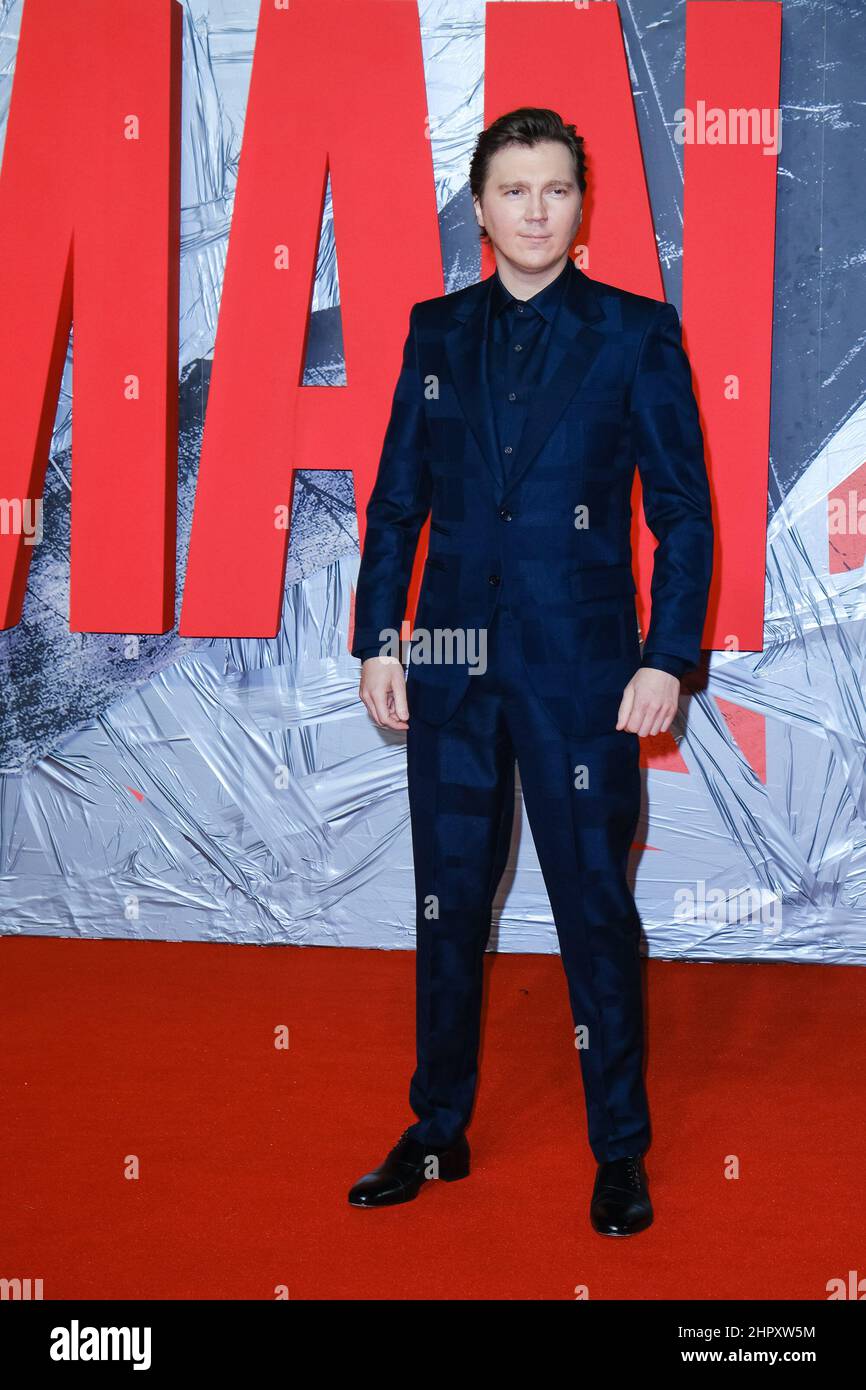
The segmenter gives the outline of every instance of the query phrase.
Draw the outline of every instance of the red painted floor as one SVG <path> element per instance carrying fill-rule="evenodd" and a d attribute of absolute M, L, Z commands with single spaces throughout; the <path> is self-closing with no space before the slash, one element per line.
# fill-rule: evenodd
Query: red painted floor
<path fill-rule="evenodd" d="M 369 951 L 0 937 L 2 1240 L 0 1277 L 42 1278 L 45 1299 L 273 1299 L 284 1285 L 291 1299 L 572 1299 L 584 1287 L 591 1299 L 826 1299 L 828 1280 L 866 1274 L 863 1174 L 866 1169 L 866 973 L 854 967 L 650 962 L 648 967 L 649 1087 L 655 1138 L 646 1160 L 657 1219 L 650 1230 L 626 1241 L 602 1238 L 591 1229 L 586 1212 L 596 1166 L 586 1140 L 580 1070 L 558 957 L 489 956 L 481 1084 L 470 1136 L 474 1167 L 469 1180 L 426 1187 L 414 1203 L 381 1212 L 352 1210 L 344 1199 L 353 1180 L 378 1163 L 412 1119 L 405 1096 L 414 1060 L 413 954 Z M 289 1049 L 274 1048 L 275 1029 L 289 1028 Z M 733 1155 L 740 1177 L 725 1178 Z"/>

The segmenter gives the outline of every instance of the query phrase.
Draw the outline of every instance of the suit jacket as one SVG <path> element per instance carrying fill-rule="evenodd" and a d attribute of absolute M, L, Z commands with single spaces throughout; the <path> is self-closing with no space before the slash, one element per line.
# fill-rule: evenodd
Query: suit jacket
<path fill-rule="evenodd" d="M 413 631 L 430 637 L 413 641 L 407 685 L 410 713 L 437 724 L 450 717 L 466 689 L 498 602 L 505 601 L 519 623 L 526 676 L 563 733 L 576 736 L 613 732 L 624 687 L 641 664 L 632 573 L 630 498 L 636 466 L 641 477 L 646 520 L 656 539 L 646 649 L 673 655 L 694 666 L 699 658 L 712 566 L 713 530 L 702 431 L 675 306 L 594 281 L 569 261 L 570 271 L 513 464 L 501 467 L 486 376 L 490 279 L 413 306 L 376 481 L 366 512 L 367 528 L 356 593 L 353 655 L 366 656 L 401 626 L 419 531 L 430 514 L 430 541 Z"/>

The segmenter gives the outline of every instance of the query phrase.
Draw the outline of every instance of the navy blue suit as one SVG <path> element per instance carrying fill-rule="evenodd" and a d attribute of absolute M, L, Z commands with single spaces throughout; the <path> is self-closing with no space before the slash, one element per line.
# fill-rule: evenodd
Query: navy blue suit
<path fill-rule="evenodd" d="M 507 293 L 497 274 L 468 288 L 414 305 L 377 478 L 367 510 L 367 530 L 356 594 L 353 653 L 365 659 L 400 629 L 419 531 L 429 513 L 430 538 L 409 662 L 407 758 L 417 906 L 417 1066 L 409 1092 L 418 1121 L 409 1133 L 431 1146 L 451 1143 L 468 1123 L 475 1091 L 483 961 L 493 899 L 507 860 L 513 817 L 515 759 L 529 821 L 555 920 L 580 1050 L 591 1147 L 598 1162 L 645 1151 L 651 1134 L 644 1083 L 638 916 L 625 871 L 641 803 L 637 736 L 614 729 L 624 688 L 642 662 L 679 674 L 698 661 L 711 572 L 713 534 L 701 428 L 675 306 L 592 281 L 569 260 L 558 278 L 523 305 Z M 642 656 L 639 645 L 632 574 L 630 496 L 636 466 L 642 479 L 645 515 L 655 537 L 651 622 Z"/>

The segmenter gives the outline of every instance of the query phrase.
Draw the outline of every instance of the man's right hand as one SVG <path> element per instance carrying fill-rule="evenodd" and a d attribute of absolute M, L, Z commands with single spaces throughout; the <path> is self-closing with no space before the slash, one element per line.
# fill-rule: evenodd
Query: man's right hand
<path fill-rule="evenodd" d="M 380 728 L 407 729 L 409 716 L 404 669 L 396 657 L 386 656 L 370 657 L 363 662 L 359 693 L 360 698 L 374 721 Z"/>

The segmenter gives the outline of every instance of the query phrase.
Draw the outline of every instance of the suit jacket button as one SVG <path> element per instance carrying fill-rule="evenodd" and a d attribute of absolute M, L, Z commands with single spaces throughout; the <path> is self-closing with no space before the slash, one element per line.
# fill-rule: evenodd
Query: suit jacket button
<path fill-rule="evenodd" d="M 489 583 L 494 586 L 499 585 L 500 581 L 500 576 L 496 574 L 491 574 L 489 577 Z"/>
<path fill-rule="evenodd" d="M 512 518 L 512 512 L 508 508 L 502 507 L 499 512 L 499 517 L 504 521 L 510 521 Z"/>

